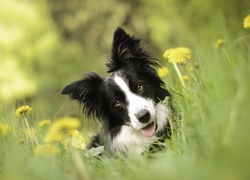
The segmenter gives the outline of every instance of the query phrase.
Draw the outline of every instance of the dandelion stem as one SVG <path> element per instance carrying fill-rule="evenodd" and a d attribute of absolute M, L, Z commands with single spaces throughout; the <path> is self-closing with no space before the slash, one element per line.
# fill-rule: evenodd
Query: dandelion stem
<path fill-rule="evenodd" d="M 80 177 L 80 179 L 84 180 L 88 180 L 90 179 L 89 174 L 88 174 L 85 166 L 82 160 L 81 159 L 80 155 L 76 150 L 72 149 L 71 150 L 73 161 L 75 165 L 77 171 Z"/>
<path fill-rule="evenodd" d="M 24 119 L 29 133 L 30 137 L 32 137 L 31 131 L 29 126 L 28 121 L 25 115 L 24 114 Z"/>
<path fill-rule="evenodd" d="M 29 134 L 30 138 L 32 138 L 32 134 L 28 123 L 27 117 L 24 115 L 23 114 L 25 122 L 25 123 L 27 127 Z M 35 142 L 38 147 L 38 142 L 35 136 L 34 138 Z"/>
<path fill-rule="evenodd" d="M 176 63 L 173 63 L 175 69 L 177 73 L 177 74 L 182 86 L 186 89 L 185 83 L 184 82 L 182 78 L 182 76 Z"/>
<path fill-rule="evenodd" d="M 227 53 L 224 48 L 221 48 L 223 52 L 227 58 L 230 64 L 231 64 L 231 61 Z"/>

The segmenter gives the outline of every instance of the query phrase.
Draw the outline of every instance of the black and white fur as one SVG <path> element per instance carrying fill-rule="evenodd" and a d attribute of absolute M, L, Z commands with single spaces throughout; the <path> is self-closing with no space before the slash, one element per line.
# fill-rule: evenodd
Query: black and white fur
<path fill-rule="evenodd" d="M 85 114 L 89 117 L 97 117 L 102 124 L 102 130 L 90 143 L 89 148 L 99 146 L 104 146 L 106 151 L 112 154 L 123 153 L 123 154 L 136 153 L 141 153 L 147 149 L 151 144 L 162 138 L 166 138 L 169 128 L 169 110 L 162 102 L 165 98 L 170 96 L 168 91 L 164 87 L 164 83 L 159 77 L 155 69 L 158 65 L 154 58 L 151 57 L 150 53 L 146 51 L 141 47 L 139 39 L 129 36 L 123 29 L 119 28 L 114 32 L 112 53 L 108 63 L 106 64 L 108 68 L 107 72 L 111 73 L 109 77 L 103 78 L 93 72 L 88 74 L 81 80 L 72 83 L 68 85 L 62 90 L 61 94 L 68 94 L 72 99 L 77 100 L 83 107 Z"/>

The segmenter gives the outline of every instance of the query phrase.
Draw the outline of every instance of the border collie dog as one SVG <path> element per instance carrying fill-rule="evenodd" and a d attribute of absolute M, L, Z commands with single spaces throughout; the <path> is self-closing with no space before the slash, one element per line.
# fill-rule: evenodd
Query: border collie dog
<path fill-rule="evenodd" d="M 123 29 L 119 28 L 115 31 L 113 38 L 112 52 L 109 61 L 106 65 L 108 69 L 109 77 L 103 78 L 93 72 L 88 74 L 82 79 L 65 86 L 61 93 L 65 95 L 69 95 L 71 99 L 79 101 L 83 108 L 84 113 L 90 118 L 95 118 L 99 119 L 102 125 L 102 129 L 100 133 L 94 137 L 88 147 L 89 149 L 93 147 L 103 146 L 107 152 L 114 155 L 119 153 L 124 154 L 136 153 L 141 154 L 151 145 L 155 142 L 163 139 L 167 137 L 169 132 L 169 108 L 163 104 L 164 99 L 170 96 L 169 92 L 164 88 L 164 83 L 157 74 L 155 68 L 159 66 L 155 59 L 151 57 L 150 53 L 142 48 L 140 44 L 140 39 L 129 36 Z"/>

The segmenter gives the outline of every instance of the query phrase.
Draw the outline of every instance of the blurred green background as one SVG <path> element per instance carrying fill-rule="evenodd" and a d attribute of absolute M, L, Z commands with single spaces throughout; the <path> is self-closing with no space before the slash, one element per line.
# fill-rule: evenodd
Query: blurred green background
<path fill-rule="evenodd" d="M 113 33 L 118 26 L 123 27 L 128 33 L 142 38 L 147 47 L 152 50 L 157 58 L 162 59 L 162 55 L 165 49 L 177 46 L 193 47 L 203 41 L 213 44 L 219 38 L 234 36 L 230 38 L 242 36 L 246 33 L 242 26 L 242 21 L 249 12 L 250 6 L 250 0 L 156 0 L 152 1 L 148 0 L 67 0 L 0 0 L 0 113 L 1 117 L 12 114 L 17 106 L 25 104 L 30 105 L 34 110 L 38 119 L 51 118 L 58 116 L 81 116 L 77 105 L 60 94 L 60 90 L 67 84 L 82 77 L 87 71 L 94 71 L 106 77 L 105 64 L 110 53 Z M 226 31 L 222 29 L 227 27 Z M 230 34 L 222 34 L 227 32 Z"/>

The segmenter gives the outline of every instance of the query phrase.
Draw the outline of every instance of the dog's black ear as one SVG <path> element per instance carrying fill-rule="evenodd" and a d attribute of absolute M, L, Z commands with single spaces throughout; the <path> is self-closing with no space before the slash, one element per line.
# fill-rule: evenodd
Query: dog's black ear
<path fill-rule="evenodd" d="M 147 65 L 151 64 L 149 60 L 150 56 L 148 52 L 143 50 L 143 49 L 140 45 L 140 39 L 135 38 L 128 35 L 122 28 L 118 28 L 114 33 L 113 39 L 112 52 L 111 56 L 108 63 L 106 65 L 108 68 L 107 72 L 113 72 L 121 68 L 125 65 L 131 64 L 132 63 L 137 65 L 138 66 L 143 65 Z"/>
<path fill-rule="evenodd" d="M 99 114 L 99 109 L 102 98 L 100 97 L 102 93 L 99 93 L 101 85 L 103 82 L 103 80 L 98 74 L 94 73 L 89 73 L 84 79 L 74 82 L 66 86 L 62 89 L 61 94 L 65 95 L 69 95 L 71 99 L 79 101 L 79 103 L 84 106 L 83 107 L 84 111 L 88 117 L 98 116 Z"/>

